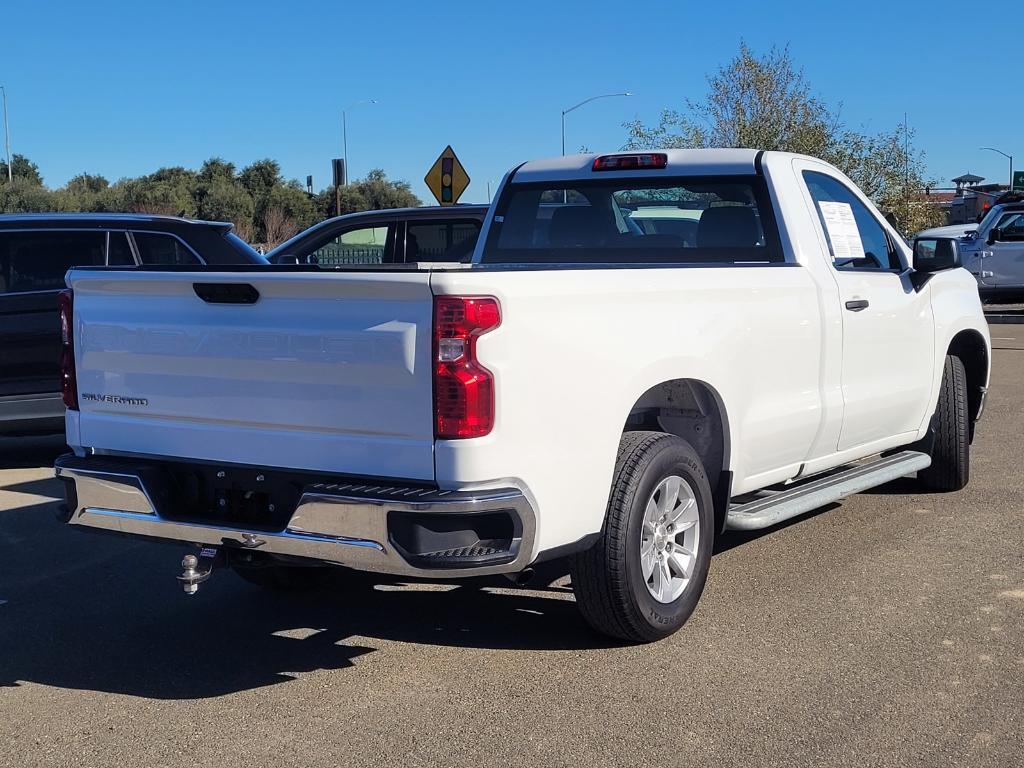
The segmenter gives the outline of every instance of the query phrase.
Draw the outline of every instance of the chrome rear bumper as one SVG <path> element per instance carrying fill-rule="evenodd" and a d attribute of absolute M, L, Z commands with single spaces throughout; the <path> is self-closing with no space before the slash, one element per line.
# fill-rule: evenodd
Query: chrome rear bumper
<path fill-rule="evenodd" d="M 277 531 L 246 529 L 202 522 L 167 519 L 154 499 L 166 498 L 149 473 L 124 468 L 124 462 L 105 462 L 101 457 L 85 458 L 61 456 L 55 464 L 56 476 L 68 485 L 67 524 L 106 531 L 200 545 L 232 547 L 255 552 L 309 559 L 369 571 L 400 575 L 445 578 L 519 572 L 531 562 L 536 531 L 535 511 L 521 490 L 510 488 L 481 491 L 449 491 L 406 487 L 324 483 L 313 483 L 306 486 L 284 530 Z M 473 516 L 488 513 L 507 513 L 516 523 L 507 551 L 469 558 L 457 567 L 425 567 L 423 557 L 405 555 L 389 533 L 389 515 L 394 511 L 414 520 L 447 515 Z"/>

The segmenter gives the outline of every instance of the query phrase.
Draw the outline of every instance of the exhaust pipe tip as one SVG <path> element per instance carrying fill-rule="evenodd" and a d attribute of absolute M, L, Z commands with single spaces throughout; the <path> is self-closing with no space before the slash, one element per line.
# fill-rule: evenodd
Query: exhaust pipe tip
<path fill-rule="evenodd" d="M 525 586 L 533 579 L 535 572 L 533 568 L 526 568 L 516 573 L 505 574 L 506 578 L 516 586 L 521 587 Z"/>

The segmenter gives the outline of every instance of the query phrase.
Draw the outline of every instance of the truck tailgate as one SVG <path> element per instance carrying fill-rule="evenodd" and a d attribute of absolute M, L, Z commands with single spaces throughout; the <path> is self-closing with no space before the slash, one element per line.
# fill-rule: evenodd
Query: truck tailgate
<path fill-rule="evenodd" d="M 370 476 L 430 480 L 434 478 L 432 383 L 432 300 L 428 273 L 403 273 L 106 271 L 72 270 L 68 279 L 74 293 L 74 336 L 79 398 L 79 444 L 107 452 L 121 452 Z M 259 293 L 254 303 L 232 303 L 249 285 Z"/>

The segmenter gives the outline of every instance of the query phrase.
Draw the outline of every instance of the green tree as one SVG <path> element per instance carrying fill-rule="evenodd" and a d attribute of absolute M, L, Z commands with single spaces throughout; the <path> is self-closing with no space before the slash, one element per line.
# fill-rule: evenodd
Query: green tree
<path fill-rule="evenodd" d="M 16 153 L 11 158 L 10 168 L 14 183 L 23 182 L 33 186 L 43 186 L 43 180 L 37 165 L 24 156 Z M 0 160 L 0 184 L 8 184 L 8 166 L 6 162 Z"/>
<path fill-rule="evenodd" d="M 22 183 L 20 184 L 16 181 L 14 185 L 5 183 L 0 186 L 0 212 L 9 213 L 32 213 L 57 211 L 62 210 L 59 201 L 53 193 L 42 185 Z"/>
<path fill-rule="evenodd" d="M 198 176 L 194 171 L 181 167 L 164 167 L 151 174 L 133 179 L 123 179 L 111 186 L 103 197 L 103 210 L 129 212 L 147 213 L 193 217 L 197 215 L 196 194 L 198 186 Z"/>
<path fill-rule="evenodd" d="M 65 186 L 53 192 L 57 209 L 63 211 L 76 211 L 87 212 L 103 210 L 102 201 L 102 196 L 109 187 L 109 181 L 103 176 L 84 173 L 76 176 L 69 180 Z"/>
<path fill-rule="evenodd" d="M 253 198 L 244 187 L 230 179 L 219 177 L 210 181 L 201 183 L 196 193 L 196 201 L 197 217 L 201 219 L 234 222 L 239 229 L 251 228 L 255 211 L 255 204 Z"/>
<path fill-rule="evenodd" d="M 369 171 L 366 177 L 341 188 L 341 210 L 342 214 L 368 210 L 377 210 L 389 208 L 418 207 L 423 203 L 413 192 L 408 182 L 389 180 L 385 172 L 379 168 Z M 326 218 L 335 215 L 335 207 L 334 186 L 321 192 L 316 198 L 315 203 L 319 215 Z"/>
<path fill-rule="evenodd" d="M 369 171 L 366 178 L 355 183 L 356 190 L 364 196 L 371 210 L 390 208 L 415 207 L 422 205 L 421 201 L 412 191 L 408 182 L 388 180 L 385 172 L 379 168 Z"/>
<path fill-rule="evenodd" d="M 76 194 L 98 194 L 109 187 L 109 181 L 104 177 L 100 175 L 94 175 L 86 173 L 82 173 L 71 178 L 64 187 L 69 193 Z"/>
<path fill-rule="evenodd" d="M 271 159 L 258 160 L 238 171 L 235 165 L 218 157 L 210 158 L 196 171 L 180 167 L 165 167 L 147 175 L 110 182 L 102 175 L 83 173 L 71 178 L 64 187 L 51 191 L 44 186 L 36 165 L 23 156 L 14 155 L 12 164 L 16 177 L 14 186 L 5 184 L 6 176 L 0 179 L 0 212 L 51 211 L 142 212 L 194 217 L 232 222 L 240 236 L 249 241 L 272 245 L 320 220 L 334 215 L 334 189 L 330 188 L 311 198 L 297 181 L 283 179 L 278 163 Z M 420 202 L 406 182 L 389 180 L 383 170 L 373 170 L 363 179 L 341 189 L 342 211 L 349 212 L 392 207 L 418 206 Z"/>
<path fill-rule="evenodd" d="M 282 181 L 280 166 L 276 161 L 269 159 L 263 159 L 252 163 L 241 171 L 239 175 L 239 180 L 243 187 L 258 201 L 265 197 L 273 187 Z"/>
<path fill-rule="evenodd" d="M 834 164 L 863 189 L 883 212 L 893 215 L 903 233 L 909 234 L 942 221 L 941 210 L 925 202 L 925 187 L 935 183 L 927 179 L 923 155 L 911 145 L 912 133 L 903 126 L 894 131 L 869 134 L 843 124 L 839 112 L 815 95 L 802 70 L 796 67 L 787 49 L 773 49 L 761 57 L 742 42 L 738 54 L 727 64 L 708 77 L 708 92 L 704 100 L 685 100 L 685 111 L 664 110 L 657 124 L 649 127 L 638 120 L 624 124 L 629 136 L 624 149 L 644 149 L 660 147 L 740 147 L 795 152 L 818 157 Z"/>
<path fill-rule="evenodd" d="M 314 202 L 305 191 L 299 186 L 298 182 L 293 181 L 288 183 L 279 183 L 272 187 L 265 197 L 262 212 L 257 221 L 257 230 L 261 242 L 273 247 L 315 222 L 318 219 Z"/>
<path fill-rule="evenodd" d="M 217 179 L 226 180 L 233 183 L 237 181 L 235 165 L 218 157 L 213 157 L 204 162 L 198 174 L 200 182 L 210 182 Z"/>

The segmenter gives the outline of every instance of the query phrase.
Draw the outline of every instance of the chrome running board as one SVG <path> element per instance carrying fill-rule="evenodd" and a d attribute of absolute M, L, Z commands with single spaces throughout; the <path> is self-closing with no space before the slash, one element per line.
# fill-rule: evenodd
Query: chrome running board
<path fill-rule="evenodd" d="M 926 468 L 932 463 L 928 454 L 912 451 L 904 451 L 850 467 L 778 490 L 761 491 L 755 499 L 731 505 L 726 521 L 726 528 L 732 530 L 757 530 L 769 527 L 854 494 Z"/>

